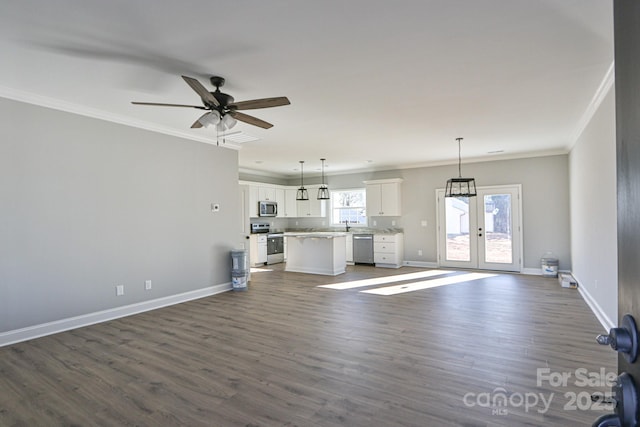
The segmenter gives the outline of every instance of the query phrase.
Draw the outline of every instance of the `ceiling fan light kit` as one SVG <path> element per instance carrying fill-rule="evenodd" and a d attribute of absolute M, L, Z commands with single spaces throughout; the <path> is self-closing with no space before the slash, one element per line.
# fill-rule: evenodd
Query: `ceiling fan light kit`
<path fill-rule="evenodd" d="M 464 138 L 457 138 L 459 150 L 458 163 L 458 168 L 459 174 L 458 178 L 452 178 L 447 181 L 445 193 L 445 197 L 472 197 L 477 196 L 476 186 L 474 178 L 463 178 L 461 175 L 461 140 Z"/>
<path fill-rule="evenodd" d="M 301 183 L 301 185 L 296 194 L 296 200 L 299 201 L 304 201 L 309 200 L 308 194 L 308 190 L 304 187 L 303 182 L 303 167 L 304 161 L 299 161 L 300 165 Z"/>
<path fill-rule="evenodd" d="M 324 170 L 324 163 L 326 159 L 322 158 L 323 159 L 320 159 L 322 163 L 322 183 L 318 190 L 317 199 L 320 200 L 326 200 L 330 199 L 330 193 L 328 187 L 325 183 Z"/>
<path fill-rule="evenodd" d="M 201 97 L 202 106 L 192 105 L 159 103 L 141 102 L 132 101 L 132 104 L 139 105 L 195 108 L 208 111 L 199 118 L 192 124 L 191 128 L 198 128 L 216 125 L 218 131 L 224 131 L 232 128 L 239 121 L 266 129 L 273 128 L 272 124 L 250 115 L 237 111 L 244 110 L 265 108 L 289 105 L 290 103 L 287 97 L 281 97 L 265 98 L 239 102 L 235 102 L 233 97 L 220 91 L 220 87 L 224 86 L 225 78 L 214 76 L 210 78 L 211 84 L 217 88 L 214 92 L 209 92 L 197 79 L 182 75 L 183 80 Z"/>

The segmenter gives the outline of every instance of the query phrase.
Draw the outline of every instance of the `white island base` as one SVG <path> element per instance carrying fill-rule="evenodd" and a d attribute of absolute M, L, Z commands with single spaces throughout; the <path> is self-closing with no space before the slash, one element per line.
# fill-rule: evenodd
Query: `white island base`
<path fill-rule="evenodd" d="M 293 234 L 286 233 L 285 237 L 287 240 L 287 257 L 285 271 L 335 276 L 346 272 L 346 235 L 341 233 L 305 233 Z"/>

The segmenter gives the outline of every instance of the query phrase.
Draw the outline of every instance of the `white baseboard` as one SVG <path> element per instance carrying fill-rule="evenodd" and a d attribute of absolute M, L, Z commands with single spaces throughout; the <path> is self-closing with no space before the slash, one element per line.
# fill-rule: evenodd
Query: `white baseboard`
<path fill-rule="evenodd" d="M 430 268 L 438 268 L 438 264 L 435 262 L 412 261 L 411 261 L 404 261 L 403 264 L 405 266 L 417 267 Z"/>
<path fill-rule="evenodd" d="M 616 327 L 617 321 L 615 322 L 610 319 L 602 309 L 586 288 L 580 285 L 581 282 L 579 278 L 574 275 L 574 279 L 578 282 L 578 290 L 583 298 L 594 314 L 606 331 L 608 331 L 612 328 Z"/>
<path fill-rule="evenodd" d="M 542 275 L 542 271 L 541 268 L 523 268 L 521 272 L 522 274 L 533 275 Z"/>
<path fill-rule="evenodd" d="M 232 286 L 230 282 L 179 294 L 114 308 L 46 323 L 0 333 L 0 347 L 61 332 L 132 315 L 213 295 L 231 290 Z"/>

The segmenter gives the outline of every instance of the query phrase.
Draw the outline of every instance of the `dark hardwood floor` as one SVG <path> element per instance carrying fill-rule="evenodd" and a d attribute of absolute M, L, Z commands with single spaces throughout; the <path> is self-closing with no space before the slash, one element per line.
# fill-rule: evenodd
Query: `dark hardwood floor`
<path fill-rule="evenodd" d="M 610 349 L 598 346 L 593 338 L 604 331 L 576 290 L 560 288 L 556 279 L 522 275 L 506 274 L 387 296 L 359 292 L 368 289 L 408 284 L 403 281 L 342 290 L 322 288 L 318 285 L 427 271 L 409 267 L 393 270 L 361 266 L 349 267 L 347 274 L 331 277 L 283 272 L 282 263 L 253 274 L 248 292 L 231 292 L 9 346 L 0 349 L 0 426 L 11 426 L 353 426 L 589 426 L 602 412 L 588 398 L 594 391 L 609 392 L 600 372 L 616 374 L 617 357 Z M 553 382 L 562 375 L 569 376 L 566 381 Z M 436 276 L 412 282 L 441 278 Z"/>

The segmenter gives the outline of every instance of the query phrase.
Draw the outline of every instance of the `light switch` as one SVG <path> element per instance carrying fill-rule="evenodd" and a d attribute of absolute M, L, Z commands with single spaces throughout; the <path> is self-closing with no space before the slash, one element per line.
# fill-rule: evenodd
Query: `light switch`
<path fill-rule="evenodd" d="M 421 222 L 421 226 L 423 227 L 427 227 L 427 220 L 422 220 Z"/>

